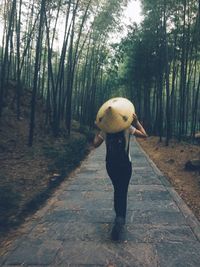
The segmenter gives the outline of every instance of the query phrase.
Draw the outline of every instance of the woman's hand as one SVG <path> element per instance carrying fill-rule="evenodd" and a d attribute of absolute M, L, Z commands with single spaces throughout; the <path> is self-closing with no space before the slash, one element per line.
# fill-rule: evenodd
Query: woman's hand
<path fill-rule="evenodd" d="M 133 115 L 133 121 L 132 122 L 135 126 L 137 124 L 138 120 L 138 118 L 136 114 L 134 112 Z"/>
<path fill-rule="evenodd" d="M 93 143 L 93 145 L 96 149 L 98 147 L 103 143 L 104 139 L 98 132 L 95 136 Z"/>

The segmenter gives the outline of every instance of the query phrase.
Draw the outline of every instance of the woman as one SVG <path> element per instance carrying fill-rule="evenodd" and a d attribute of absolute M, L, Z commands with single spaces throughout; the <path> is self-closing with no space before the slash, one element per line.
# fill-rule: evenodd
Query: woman
<path fill-rule="evenodd" d="M 135 113 L 133 116 L 133 127 L 132 124 L 129 128 L 117 133 L 109 134 L 102 131 L 95 136 L 94 143 L 94 147 L 99 147 L 105 140 L 106 144 L 106 169 L 109 176 L 112 182 L 114 189 L 114 207 L 116 215 L 115 221 L 114 225 L 112 229 L 111 236 L 113 240 L 120 240 L 123 228 L 125 224 L 126 213 L 127 205 L 127 195 L 129 182 L 132 174 L 132 167 L 130 155 L 129 151 L 130 135 L 134 135 L 138 137 L 146 138 L 147 136 L 146 132 L 140 123 Z"/>

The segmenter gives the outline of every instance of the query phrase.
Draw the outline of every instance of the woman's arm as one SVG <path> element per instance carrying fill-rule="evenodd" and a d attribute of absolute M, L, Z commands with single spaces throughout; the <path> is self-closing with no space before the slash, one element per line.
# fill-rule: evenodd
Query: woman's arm
<path fill-rule="evenodd" d="M 135 136 L 144 138 L 148 137 L 148 136 L 145 130 L 139 121 L 136 114 L 133 114 L 133 125 L 134 125 L 136 129 L 134 133 Z"/>
<path fill-rule="evenodd" d="M 94 139 L 93 144 L 96 149 L 98 147 L 103 143 L 104 139 L 99 133 L 97 134 L 96 134 Z"/>
<path fill-rule="evenodd" d="M 147 134 L 137 129 L 136 129 L 134 133 L 134 135 L 137 137 L 146 138 L 149 136 Z"/>

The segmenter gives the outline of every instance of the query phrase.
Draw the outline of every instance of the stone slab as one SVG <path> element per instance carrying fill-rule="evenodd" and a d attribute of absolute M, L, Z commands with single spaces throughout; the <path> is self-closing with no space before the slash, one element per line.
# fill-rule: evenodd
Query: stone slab
<path fill-rule="evenodd" d="M 169 242 L 169 241 L 174 242 L 176 242 L 197 241 L 196 237 L 195 236 L 190 227 L 186 226 L 180 226 L 152 225 L 138 225 L 128 224 L 126 227 L 126 240 L 138 243 L 150 243 Z"/>
<path fill-rule="evenodd" d="M 130 243 L 114 244 L 110 242 L 105 243 L 89 242 L 79 242 L 65 242 L 63 245 L 62 251 L 60 251 L 56 258 L 56 264 L 61 264 L 64 266 L 76 265 L 91 266 L 91 265 L 96 266 L 100 265 L 104 266 L 108 266 L 109 263 L 115 266 L 127 266 L 133 267 L 144 266 L 148 266 L 152 267 L 157 265 L 157 259 L 156 255 L 153 250 L 153 246 L 150 244 L 134 244 Z"/>
<path fill-rule="evenodd" d="M 46 241 L 39 239 L 28 239 L 25 241 L 21 243 L 14 251 L 10 253 L 9 257 L 5 260 L 5 265 L 20 265 L 21 263 L 21 266 L 28 265 L 50 265 L 53 261 L 58 251 L 61 247 L 61 243 L 59 241 L 45 240 Z"/>
<path fill-rule="evenodd" d="M 155 245 L 159 263 L 159 266 L 166 267 L 187 267 L 191 266 L 192 267 L 196 267 L 200 266 L 200 246 L 199 242 L 162 242 L 164 243 L 159 243 Z"/>

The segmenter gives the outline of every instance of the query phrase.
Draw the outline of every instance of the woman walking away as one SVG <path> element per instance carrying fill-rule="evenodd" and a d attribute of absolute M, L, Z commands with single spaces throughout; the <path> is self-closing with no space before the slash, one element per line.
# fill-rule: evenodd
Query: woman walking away
<path fill-rule="evenodd" d="M 130 141 L 130 136 L 134 135 L 138 137 L 146 138 L 147 136 L 146 132 L 141 124 L 138 119 L 135 113 L 132 113 L 132 125 L 127 128 L 121 130 L 117 132 L 111 133 L 106 132 L 102 130 L 96 134 L 94 141 L 94 147 L 99 147 L 105 140 L 106 146 L 106 169 L 109 176 L 112 182 L 114 190 L 114 208 L 116 216 L 112 230 L 111 235 L 112 240 L 116 241 L 122 239 L 123 228 L 125 224 L 127 205 L 127 198 L 128 188 L 130 180 L 132 173 L 132 167 L 130 155 L 129 151 Z"/>

